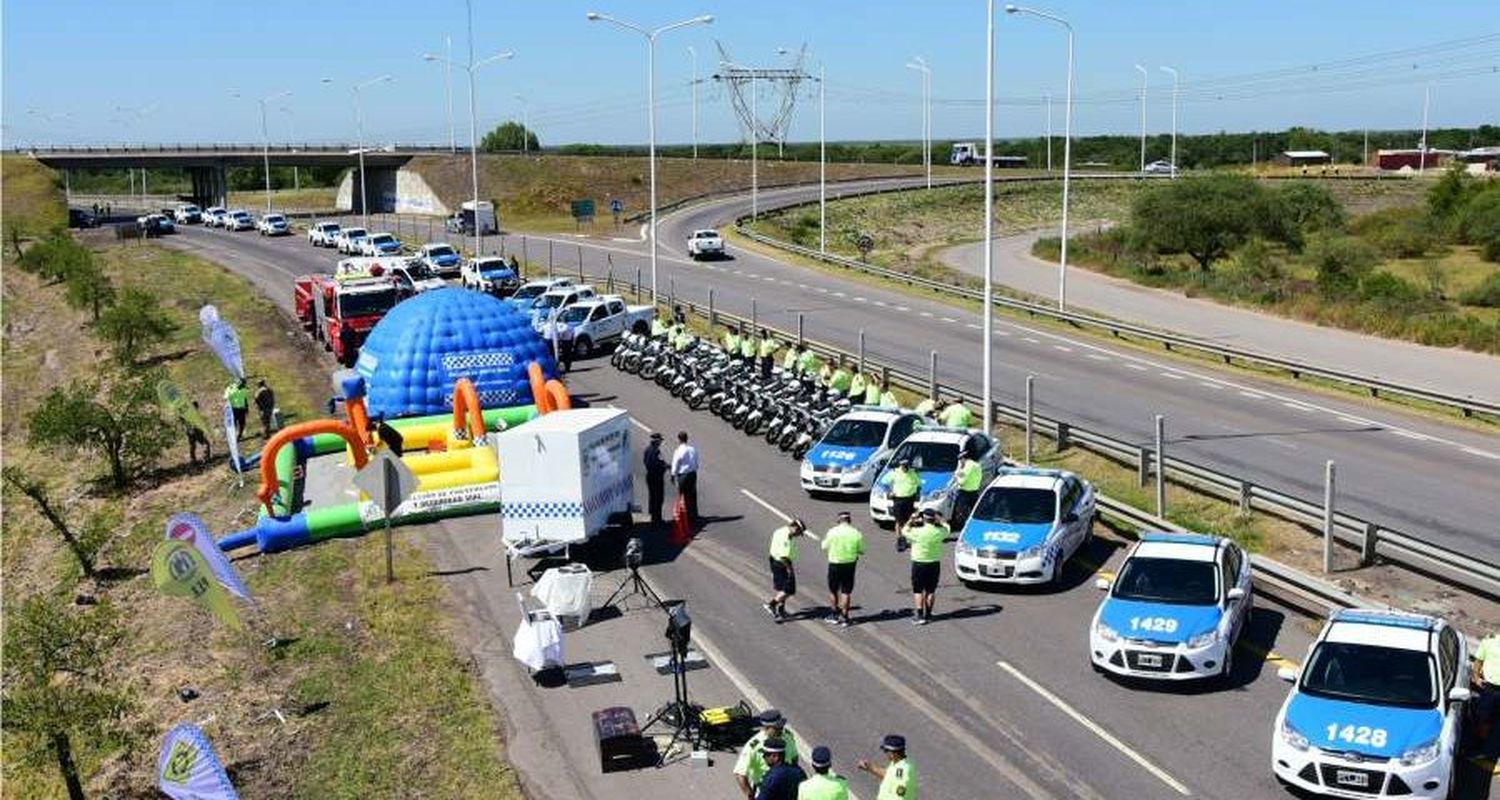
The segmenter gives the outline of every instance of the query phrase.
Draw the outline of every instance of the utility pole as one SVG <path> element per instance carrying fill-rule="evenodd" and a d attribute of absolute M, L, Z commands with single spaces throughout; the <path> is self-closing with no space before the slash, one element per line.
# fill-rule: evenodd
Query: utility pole
<path fill-rule="evenodd" d="M 1425 163 L 1427 159 L 1428 145 L 1428 130 L 1431 82 L 1429 82 L 1424 89 L 1423 115 L 1421 140 L 1419 160 L 1419 176 L 1425 172 Z"/>

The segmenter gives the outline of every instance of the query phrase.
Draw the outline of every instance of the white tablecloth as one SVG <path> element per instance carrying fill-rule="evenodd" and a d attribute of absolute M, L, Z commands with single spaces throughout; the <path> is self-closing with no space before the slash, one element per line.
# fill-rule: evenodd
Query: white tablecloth
<path fill-rule="evenodd" d="M 592 573 L 584 564 L 570 564 L 546 570 L 531 591 L 531 595 L 546 606 L 555 618 L 576 617 L 579 627 L 585 623 L 591 612 Z"/>

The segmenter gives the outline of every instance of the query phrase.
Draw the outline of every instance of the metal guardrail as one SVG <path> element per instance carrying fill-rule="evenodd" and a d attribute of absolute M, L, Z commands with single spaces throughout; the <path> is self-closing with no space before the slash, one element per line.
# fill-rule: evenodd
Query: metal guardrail
<path fill-rule="evenodd" d="M 1359 550 L 1361 566 L 1373 565 L 1379 559 L 1440 579 L 1487 597 L 1500 598 L 1500 566 L 1345 513 L 1334 513 L 1334 538 Z M 1169 456 L 1162 460 L 1165 479 L 1237 505 L 1244 511 L 1258 510 L 1294 523 L 1322 525 L 1323 506 L 1186 460 Z M 1059 442 L 1060 448 L 1075 445 L 1123 463 L 1148 464 L 1153 450 L 1069 423 L 1032 413 L 1033 429 Z M 679 306 L 712 322 L 763 328 L 787 342 L 799 342 L 821 357 L 857 362 L 859 355 L 745 317 L 722 312 L 709 306 L 673 297 L 662 297 L 663 304 Z M 920 376 L 865 354 L 866 372 L 879 372 L 894 385 L 923 396 L 957 397 L 974 407 L 982 406 L 981 398 L 971 392 L 937 382 L 935 375 Z M 1338 591 L 1318 580 L 1263 558 L 1268 579 L 1281 581 L 1305 596 L 1331 603 Z M 1025 409 L 997 403 L 994 408 L 996 418 L 1025 425 Z M 1171 524 L 1114 500 L 1118 514 L 1132 514 L 1154 526 Z M 616 291 L 615 275 L 587 276 L 580 272 L 581 277 L 606 283 L 608 291 Z M 640 286 L 620 279 L 622 286 L 633 286 L 639 300 Z"/>
<path fill-rule="evenodd" d="M 1229 364 L 1236 361 L 1286 372 L 1297 378 L 1311 376 L 1361 388 L 1376 398 L 1382 393 L 1425 401 L 1457 410 L 1467 418 L 1479 413 L 1500 418 L 1500 402 L 1398 383 L 1379 378 L 1216 343 L 1126 322 L 1060 310 L 1039 304 L 1005 297 L 993 297 L 994 305 L 1083 327 L 1160 343 L 1168 350 L 1177 348 L 1209 355 Z M 978 291 L 908 274 L 777 239 L 748 229 L 745 224 L 750 215 L 743 215 L 735 220 L 736 232 L 754 241 L 799 255 L 934 292 L 982 302 L 984 296 Z M 800 202 L 777 208 L 783 210 L 811 204 Z M 901 188 L 883 188 L 869 194 L 905 190 Z M 1055 180 L 1050 178 L 1017 178 L 1016 181 Z"/>
<path fill-rule="evenodd" d="M 320 154 L 339 155 L 353 153 L 361 147 L 356 143 L 280 143 L 267 145 L 255 143 L 172 144 L 70 145 L 36 145 L 14 146 L 10 151 L 19 154 L 114 154 L 118 155 L 192 153 L 261 153 L 265 148 L 274 153 Z M 421 154 L 432 153 L 447 154 L 452 152 L 447 145 L 387 143 L 368 142 L 363 146 L 366 154 Z"/>

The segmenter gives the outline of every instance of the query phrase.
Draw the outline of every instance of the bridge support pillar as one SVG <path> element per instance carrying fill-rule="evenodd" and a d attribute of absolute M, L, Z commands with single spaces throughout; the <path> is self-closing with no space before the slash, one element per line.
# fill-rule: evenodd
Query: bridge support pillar
<path fill-rule="evenodd" d="M 192 202 L 204 208 L 217 205 L 222 206 L 227 205 L 227 177 L 226 168 L 222 165 L 213 166 L 191 167 L 189 170 L 192 183 Z"/>

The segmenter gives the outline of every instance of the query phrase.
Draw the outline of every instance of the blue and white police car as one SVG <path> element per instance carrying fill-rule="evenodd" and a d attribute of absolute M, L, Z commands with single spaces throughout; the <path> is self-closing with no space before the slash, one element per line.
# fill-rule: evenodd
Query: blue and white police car
<path fill-rule="evenodd" d="M 1231 675 L 1235 644 L 1249 617 L 1252 601 L 1251 566 L 1247 554 L 1230 539 L 1199 534 L 1146 533 L 1127 555 L 1114 581 L 1100 577 L 1096 585 L 1109 593 L 1092 618 L 1089 636 L 1090 657 L 1095 670 L 1125 676 L 1162 680 L 1178 680 Z"/>
<path fill-rule="evenodd" d="M 909 461 L 921 480 L 921 491 L 916 506 L 917 510 L 935 509 L 945 519 L 950 518 L 957 492 L 956 469 L 961 452 L 966 452 L 981 464 L 984 481 L 989 481 L 1002 465 L 1002 456 L 997 441 L 977 430 L 951 427 L 923 427 L 912 434 L 895 450 L 885 467 L 881 469 L 870 492 L 869 508 L 872 519 L 882 525 L 893 524 L 895 520 L 889 495 L 890 475 L 893 465 L 904 459 Z"/>
<path fill-rule="evenodd" d="M 862 494 L 870 491 L 876 475 L 894 450 L 923 422 L 923 418 L 912 412 L 874 406 L 858 405 L 835 421 L 821 439 L 812 446 L 802 460 L 800 471 L 801 488 L 810 494 Z"/>
<path fill-rule="evenodd" d="M 1448 797 L 1453 783 L 1465 703 L 1470 699 L 1469 653 L 1463 636 L 1439 618 L 1385 610 L 1355 609 L 1336 612 L 1319 633 L 1300 672 L 1284 667 L 1278 675 L 1295 684 L 1276 717 L 1272 737 L 1272 768 L 1280 781 L 1309 792 L 1344 798 L 1395 797 L 1424 799 Z"/>
<path fill-rule="evenodd" d="M 954 552 L 955 570 L 961 582 L 1040 584 L 1055 581 L 1067 560 L 1080 550 L 1092 534 L 1096 503 L 1094 487 L 1071 472 L 1054 469 L 1004 468 L 981 494 L 961 532 Z"/>

